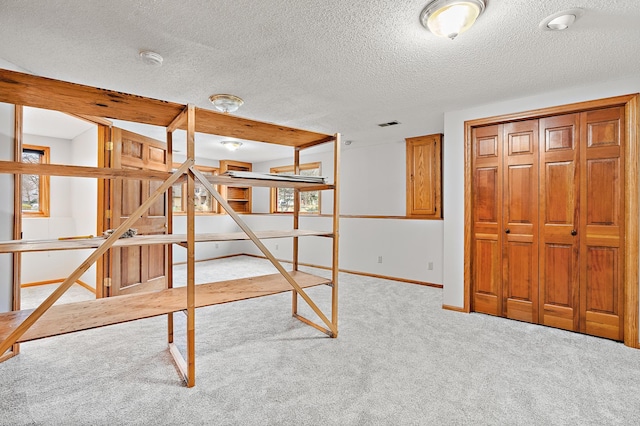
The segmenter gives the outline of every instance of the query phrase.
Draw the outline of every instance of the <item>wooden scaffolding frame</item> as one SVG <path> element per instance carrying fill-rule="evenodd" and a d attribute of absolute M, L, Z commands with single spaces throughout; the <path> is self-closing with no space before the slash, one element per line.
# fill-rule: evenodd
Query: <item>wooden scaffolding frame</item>
<path fill-rule="evenodd" d="M 187 135 L 186 161 L 174 172 L 143 171 L 64 165 L 29 164 L 18 161 L 0 161 L 0 173 L 13 174 L 16 181 L 24 174 L 87 177 L 102 179 L 143 179 L 164 181 L 159 188 L 105 239 L 28 241 L 18 240 L 0 242 L 0 254 L 50 250 L 95 249 L 84 262 L 38 307 L 32 310 L 16 310 L 0 314 L 0 361 L 8 359 L 18 343 L 36 339 L 167 314 L 169 349 L 188 387 L 195 386 L 195 308 L 292 291 L 292 316 L 334 338 L 338 336 L 338 268 L 340 136 L 317 133 L 243 118 L 199 108 L 51 79 L 0 69 L 0 102 L 60 111 L 78 115 L 122 120 L 165 127 L 167 131 L 167 145 L 171 148 L 173 132 L 178 129 L 185 130 Z M 226 176 L 205 176 L 195 168 L 195 133 L 207 133 L 294 147 L 294 170 L 299 174 L 301 150 L 326 143 L 333 143 L 334 172 L 332 184 L 322 184 L 234 178 Z M 61 305 L 52 306 L 83 273 L 112 247 L 152 244 L 179 244 L 187 249 L 187 287 L 173 288 L 170 263 L 167 289 L 151 293 L 142 293 Z M 195 242 L 226 240 L 251 240 L 280 273 L 265 276 L 195 285 Z M 293 229 L 286 231 L 252 231 L 215 188 L 216 184 L 295 188 Z M 169 222 L 169 234 L 119 239 L 160 196 L 170 190 L 173 183 L 187 179 L 187 234 L 175 235 Z M 196 179 L 207 189 L 243 232 L 221 234 L 196 234 L 194 200 Z M 328 190 L 334 193 L 332 231 L 299 230 L 299 192 Z M 332 238 L 332 268 L 331 280 L 298 271 L 299 238 L 308 236 Z M 293 237 L 293 268 L 288 272 L 262 242 L 262 238 Z M 331 287 L 331 314 L 328 318 L 303 289 L 323 284 Z M 186 313 L 186 358 L 182 355 L 173 341 L 173 313 L 180 311 Z M 305 301 L 322 322 L 316 323 L 298 314 L 298 297 Z"/>

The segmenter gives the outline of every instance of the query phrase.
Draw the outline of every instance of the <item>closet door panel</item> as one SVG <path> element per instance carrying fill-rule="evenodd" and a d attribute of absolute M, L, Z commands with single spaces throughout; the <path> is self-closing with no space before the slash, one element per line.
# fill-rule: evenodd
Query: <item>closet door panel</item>
<path fill-rule="evenodd" d="M 538 322 L 538 159 L 538 120 L 503 124 L 503 138 L 504 142 L 503 157 L 505 172 L 503 178 L 503 222 L 502 226 L 503 238 L 503 280 L 504 315 L 509 318 L 530 322 Z"/>
<path fill-rule="evenodd" d="M 578 330 L 579 282 L 579 244 L 578 229 L 580 204 L 579 157 L 579 115 L 572 114 L 540 119 L 540 219 L 539 294 L 540 324 L 571 330 Z"/>
<path fill-rule="evenodd" d="M 502 315 L 501 250 L 502 238 L 500 227 L 501 221 L 501 208 L 502 192 L 500 180 L 501 176 L 501 169 L 500 156 L 502 150 L 500 133 L 502 126 L 488 126 L 474 129 L 472 137 L 473 177 L 473 205 L 472 282 L 473 295 L 472 302 L 474 311 L 495 315 Z"/>
<path fill-rule="evenodd" d="M 590 334 L 622 341 L 623 335 L 622 321 L 623 299 L 624 202 L 623 193 L 624 160 L 623 155 L 624 128 L 622 124 L 624 113 L 624 108 L 610 108 L 606 109 L 581 113 L 582 129 L 582 136 L 586 141 L 581 160 L 585 166 L 581 178 L 583 187 L 582 191 L 581 222 L 583 226 L 581 231 L 580 294 L 580 331 Z"/>

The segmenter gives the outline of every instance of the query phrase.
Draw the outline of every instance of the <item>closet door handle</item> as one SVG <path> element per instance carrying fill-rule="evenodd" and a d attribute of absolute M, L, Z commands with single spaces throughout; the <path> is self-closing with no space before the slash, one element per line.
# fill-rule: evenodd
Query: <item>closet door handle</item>
<path fill-rule="evenodd" d="M 509 234 L 510 233 L 510 229 L 508 228 L 506 228 L 505 231 L 506 234 Z"/>
<path fill-rule="evenodd" d="M 574 236 L 578 235 L 577 234 L 577 230 L 575 229 L 574 229 L 571 231 L 571 235 Z"/>

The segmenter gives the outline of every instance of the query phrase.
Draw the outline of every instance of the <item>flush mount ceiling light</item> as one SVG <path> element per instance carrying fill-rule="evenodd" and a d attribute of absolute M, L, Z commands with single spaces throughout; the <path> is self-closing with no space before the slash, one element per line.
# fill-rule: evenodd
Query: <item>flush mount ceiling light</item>
<path fill-rule="evenodd" d="M 209 99 L 216 109 L 224 113 L 231 113 L 236 111 L 244 102 L 242 99 L 236 96 L 228 94 L 217 94 L 209 96 Z"/>
<path fill-rule="evenodd" d="M 242 142 L 236 141 L 222 141 L 221 144 L 230 151 L 235 151 L 242 146 Z"/>
<path fill-rule="evenodd" d="M 571 25 L 580 17 L 584 14 L 584 10 L 579 8 L 575 8 L 555 13 L 549 16 L 542 21 L 539 25 L 540 29 L 551 31 L 559 31 L 567 29 Z"/>
<path fill-rule="evenodd" d="M 434 0 L 427 4 L 420 14 L 420 20 L 423 26 L 437 36 L 453 39 L 470 28 L 485 9 L 485 0 Z"/>
<path fill-rule="evenodd" d="M 141 59 L 145 64 L 158 67 L 162 65 L 163 61 L 163 57 L 159 54 L 155 52 L 151 51 L 140 51 L 139 55 Z"/>

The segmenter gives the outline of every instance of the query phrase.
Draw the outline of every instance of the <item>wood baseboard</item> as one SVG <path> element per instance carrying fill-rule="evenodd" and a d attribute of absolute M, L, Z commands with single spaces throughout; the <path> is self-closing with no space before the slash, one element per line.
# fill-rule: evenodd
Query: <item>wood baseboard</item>
<path fill-rule="evenodd" d="M 195 263 L 217 260 L 234 257 L 246 255 L 244 253 L 240 253 L 238 254 L 232 254 L 209 258 L 196 260 Z M 182 265 L 186 264 L 188 262 L 175 262 L 174 261 L 173 266 Z"/>
<path fill-rule="evenodd" d="M 443 289 L 443 285 L 432 283 L 406 279 L 397 277 L 386 276 L 375 274 L 358 271 L 349 270 L 343 269 L 339 269 L 339 272 L 349 273 L 351 274 L 376 278 L 396 281 L 425 286 L 437 288 Z M 310 267 L 327 270 L 331 269 L 330 267 L 300 262 L 299 265 L 302 266 Z M 243 255 L 257 258 L 266 259 L 266 256 L 244 253 Z M 291 261 L 282 259 L 277 259 L 281 262 L 288 263 L 292 263 Z"/>
<path fill-rule="evenodd" d="M 442 305 L 442 309 L 465 313 L 469 313 L 467 310 L 462 307 L 453 306 L 444 304 Z"/>

